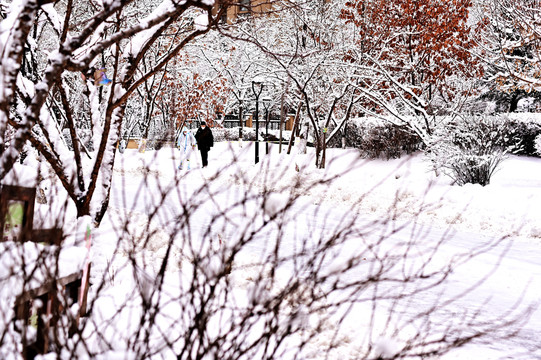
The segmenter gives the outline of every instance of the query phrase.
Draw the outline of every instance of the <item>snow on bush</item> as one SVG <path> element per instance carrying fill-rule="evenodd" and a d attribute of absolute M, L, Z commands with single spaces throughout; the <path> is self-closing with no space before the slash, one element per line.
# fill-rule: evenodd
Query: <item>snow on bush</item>
<path fill-rule="evenodd" d="M 541 134 L 539 134 L 535 139 L 535 149 L 537 154 L 541 156 Z"/>
<path fill-rule="evenodd" d="M 373 119 L 365 119 L 365 121 L 356 120 L 348 122 L 345 130 L 346 146 L 356 148 L 360 151 L 362 156 L 371 159 L 384 158 L 386 159 L 399 158 L 404 154 L 411 154 L 420 148 L 421 144 L 420 138 L 403 127 L 387 122 L 378 121 Z M 328 143 L 328 147 L 333 147 L 337 148 L 342 147 L 342 141 L 341 136 L 337 136 Z M 331 133 L 333 128 L 330 127 Z"/>
<path fill-rule="evenodd" d="M 212 128 L 213 137 L 215 142 L 228 141 L 239 141 L 239 127 L 234 127 L 232 128 Z M 255 133 L 254 129 L 243 127 L 242 132 L 243 140 L 255 140 Z"/>
<path fill-rule="evenodd" d="M 523 119 L 509 119 L 510 124 L 509 128 L 515 133 L 508 137 L 510 141 L 507 145 L 520 145 L 520 149 L 518 149 L 517 154 L 531 156 L 537 156 L 535 145 L 535 140 L 541 133 L 541 125 L 531 118 Z"/>
<path fill-rule="evenodd" d="M 433 135 L 433 139 L 426 152 L 427 157 L 433 164 L 436 170 L 440 170 L 453 179 L 455 183 L 462 186 L 469 183 L 473 184 L 488 185 L 491 177 L 501 162 L 505 159 L 507 154 L 518 152 L 520 148 L 520 140 L 508 119 L 504 117 L 475 116 L 467 118 L 457 118 L 450 122 L 443 124 L 436 129 Z"/>

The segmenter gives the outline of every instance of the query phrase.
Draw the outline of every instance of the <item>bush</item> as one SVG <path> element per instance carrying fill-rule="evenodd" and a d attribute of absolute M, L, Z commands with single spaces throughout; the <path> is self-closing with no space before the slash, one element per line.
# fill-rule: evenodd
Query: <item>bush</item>
<path fill-rule="evenodd" d="M 346 124 L 346 146 L 351 147 L 358 148 L 358 146 L 361 142 L 360 140 L 362 136 L 360 133 L 361 129 L 359 125 L 354 122 L 350 121 Z M 327 148 L 342 148 L 342 134 L 338 134 L 333 138 L 327 142 Z M 336 127 L 330 126 L 328 130 L 328 134 L 332 133 Z"/>
<path fill-rule="evenodd" d="M 511 119 L 509 122 L 510 126 L 514 131 L 514 136 L 510 137 L 510 141 L 506 145 L 512 145 L 516 146 L 520 145 L 520 150 L 516 153 L 520 155 L 535 156 L 541 156 L 541 154 L 536 152 L 535 144 L 535 140 L 541 133 L 541 125 L 530 121 L 524 121 L 515 119 Z"/>
<path fill-rule="evenodd" d="M 534 145 L 536 150 L 536 154 L 540 156 L 541 156 L 541 134 L 535 138 L 535 141 Z"/>
<path fill-rule="evenodd" d="M 384 157 L 387 159 L 396 158 L 400 158 L 402 154 L 409 154 L 419 149 L 421 145 L 421 141 L 419 137 L 411 132 L 405 127 L 389 123 L 385 123 L 380 125 L 371 127 L 366 130 L 363 138 L 364 140 L 361 147 L 361 151 L 366 154 L 367 157 L 374 158 Z"/>
<path fill-rule="evenodd" d="M 212 128 L 213 136 L 215 142 L 228 141 L 238 141 L 239 137 L 239 127 L 232 128 Z M 255 141 L 255 128 L 243 127 L 242 133 L 242 137 L 244 141 Z M 269 130 L 269 141 L 278 141 L 279 130 Z M 283 142 L 288 142 L 291 131 L 283 131 L 282 136 Z M 260 140 L 264 142 L 265 136 L 265 127 L 259 129 L 260 135 Z"/>
<path fill-rule="evenodd" d="M 235 127 L 233 128 L 212 128 L 213 137 L 215 142 L 230 141 L 239 141 L 239 127 Z M 243 127 L 242 133 L 243 135 L 243 140 L 248 141 L 255 140 L 255 130 L 251 128 Z"/>
<path fill-rule="evenodd" d="M 380 158 L 384 158 L 388 159 L 395 158 L 399 158 L 404 154 L 409 154 L 418 150 L 421 146 L 421 141 L 419 137 L 408 130 L 405 127 L 386 122 L 380 122 L 368 121 L 364 122 L 352 121 L 347 124 L 346 133 L 346 146 L 357 148 L 361 152 L 361 156 L 373 159 Z M 328 142 L 328 147 L 341 147 L 343 142 L 340 135 Z"/>
<path fill-rule="evenodd" d="M 427 149 L 427 156 L 433 163 L 436 169 L 451 177 L 459 186 L 467 183 L 478 184 L 484 186 L 489 184 L 491 177 L 499 165 L 506 157 L 507 153 L 516 153 L 519 149 L 520 138 L 516 134 L 512 124 L 507 118 L 501 117 L 476 116 L 468 118 L 461 118 L 450 123 L 443 124 L 436 128 L 432 140 Z"/>

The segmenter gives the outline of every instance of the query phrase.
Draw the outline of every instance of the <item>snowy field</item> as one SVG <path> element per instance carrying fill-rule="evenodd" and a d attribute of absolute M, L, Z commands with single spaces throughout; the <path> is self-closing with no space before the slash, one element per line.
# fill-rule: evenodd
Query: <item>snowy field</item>
<path fill-rule="evenodd" d="M 269 191 L 276 194 L 272 206 L 278 207 L 285 201 L 284 192 L 290 191 L 301 196 L 299 216 L 295 220 L 301 232 L 313 226 L 323 231 L 331 224 L 339 225 L 350 211 L 356 211 L 366 220 L 390 217 L 398 224 L 410 224 L 394 236 L 399 240 L 420 228 L 426 233 L 423 238 L 427 245 L 451 232 L 451 238 L 442 248 L 441 262 L 457 254 L 481 253 L 455 270 L 442 287 L 433 294 L 412 300 L 419 306 L 429 306 L 432 301 L 452 300 L 452 306 L 440 315 L 442 319 L 463 317 L 481 308 L 483 321 L 496 323 L 511 309 L 514 316 L 541 301 L 541 159 L 512 156 L 504 162 L 489 186 L 469 185 L 461 187 L 451 185 L 449 178 L 443 176 L 437 177 L 420 154 L 389 161 L 360 159 L 355 150 L 330 149 L 327 153 L 328 164 L 325 170 L 314 169 L 312 155 L 292 155 L 278 154 L 278 145 L 271 145 L 269 156 L 265 156 L 265 145 L 260 146 L 261 162 L 255 166 L 253 143 L 216 143 L 209 155 L 209 168 L 200 169 L 198 156 L 192 156 L 192 170 L 177 171 L 178 152 L 169 148 L 141 154 L 134 150 L 128 150 L 117 158 L 109 214 L 95 238 L 93 263 L 96 276 L 113 278 L 115 296 L 131 283 L 123 279 L 120 266 L 110 268 L 102 275 L 108 260 L 120 264 L 124 261 L 122 256 L 111 259 L 115 244 L 112 239 L 118 231 L 119 218 L 129 217 L 134 228 L 153 232 L 150 246 L 136 256 L 149 275 L 158 270 L 152 268 L 165 255 L 161 247 L 167 240 L 167 232 L 160 224 L 148 225 L 148 215 L 159 206 L 159 222 L 166 224 L 166 219 L 178 213 L 179 207 L 171 196 L 161 197 L 162 192 L 176 192 L 175 197 L 210 203 L 195 215 L 199 224 L 194 224 L 192 236 L 226 242 L 232 231 L 225 228 L 210 234 L 203 233 L 205 227 L 224 204 L 239 194 Z M 535 309 L 516 336 L 506 341 L 496 336 L 482 339 L 450 352 L 441 359 L 541 359 L 540 337 L 541 311 Z M 312 356 L 316 358 L 318 344 L 328 345 L 326 339 L 336 335 L 340 343 L 333 355 L 348 358 L 355 358 L 356 339 L 363 337 L 363 326 L 358 325 L 364 309 L 357 307 L 342 324 L 339 331 L 331 325 L 311 344 Z M 393 339 L 383 337 L 376 341 L 384 354 L 399 345 L 400 337 Z M 216 189 L 222 189 L 221 195 L 209 200 L 196 191 L 205 183 Z M 254 274 L 233 271 L 236 286 L 247 287 Z M 97 318 L 110 316 L 111 302 L 98 303 Z M 249 249 L 247 256 L 256 256 L 265 251 L 263 243 Z M 335 177 L 324 185 L 302 185 Z M 292 191 L 290 186 L 302 176 L 305 180 Z M 242 214 L 229 214 L 242 224 Z M 180 181 L 174 189 L 166 189 L 175 180 Z M 423 252 L 423 244 L 419 243 L 418 251 Z M 174 268 L 170 272 L 180 271 Z"/>
<path fill-rule="evenodd" d="M 409 220 L 416 216 L 423 223 L 442 228 L 452 225 L 454 229 L 497 236 L 511 235 L 520 243 L 541 245 L 541 158 L 511 156 L 503 162 L 494 175 L 489 186 L 483 187 L 479 185 L 452 186 L 451 179 L 443 175 L 437 177 L 420 153 L 394 160 L 371 160 L 359 158 L 356 150 L 328 149 L 327 154 L 328 163 L 325 170 L 315 169 L 313 155 L 278 155 L 278 145 L 271 144 L 269 157 L 265 157 L 265 145 L 260 146 L 260 163 L 255 167 L 253 143 L 245 143 L 241 149 L 238 143 L 218 143 L 209 154 L 209 168 L 200 169 L 200 158 L 193 154 L 194 172 L 182 172 L 183 182 L 199 182 L 218 175 L 216 181 L 229 187 L 239 183 L 238 179 L 239 173 L 252 179 L 254 188 L 264 186 L 265 180 L 257 180 L 260 172 L 281 174 L 279 180 L 273 179 L 272 186 L 281 189 L 289 186 L 298 174 L 295 170 L 295 165 L 303 167 L 303 175 L 308 181 L 340 175 L 328 185 L 320 187 L 298 188 L 298 192 L 314 204 L 320 204 L 347 209 L 361 200 L 359 210 L 368 216 L 381 216 L 388 213 L 390 208 L 397 208 L 395 216 L 396 220 Z M 121 177 L 126 173 L 136 176 L 155 174 L 164 179 L 178 176 L 177 163 L 177 153 L 167 148 L 157 152 L 151 151 L 141 154 L 134 150 L 127 150 L 123 156 L 119 156 L 115 174 Z M 421 206 L 427 211 L 417 212 Z M 282 174 L 285 168 L 290 170 Z"/>

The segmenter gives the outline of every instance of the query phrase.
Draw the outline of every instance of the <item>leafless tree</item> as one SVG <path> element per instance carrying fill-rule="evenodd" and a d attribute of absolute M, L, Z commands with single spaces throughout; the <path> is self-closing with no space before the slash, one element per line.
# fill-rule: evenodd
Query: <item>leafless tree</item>
<path fill-rule="evenodd" d="M 218 22 L 212 15 L 212 5 L 204 1 L 163 1 L 149 2 L 133 1 L 91 2 L 71 0 L 63 4 L 50 1 L 30 1 L 6 3 L 6 16 L 1 48 L 2 58 L 0 140 L 2 144 L 0 178 L 4 178 L 13 166 L 27 142 L 37 149 L 50 165 L 76 205 L 79 216 L 90 215 L 99 223 L 107 208 L 115 151 L 126 107 L 126 100 L 146 81 L 157 74 L 189 42 L 207 31 Z M 76 121 L 82 116 L 89 121 L 92 138 L 92 149 L 85 148 L 81 142 Z M 142 66 L 147 54 L 162 45 L 162 36 L 172 37 L 171 46 L 164 47 L 152 68 Z M 73 151 L 68 153 L 59 141 L 59 123 L 69 130 Z M 38 57 L 46 58 L 46 63 L 36 68 L 26 66 L 26 60 Z M 82 98 L 83 107 L 78 107 L 69 99 L 72 93 Z M 99 76 L 111 77 L 109 84 L 100 84 Z M 40 33 L 32 32 L 35 28 L 41 29 Z M 83 111 L 85 115 L 77 114 L 76 110 Z M 29 75 L 25 68 L 29 68 L 33 71 Z"/>
<path fill-rule="evenodd" d="M 349 46 L 354 44 L 347 39 L 351 34 L 351 26 L 346 26 L 339 18 L 341 3 L 307 2 L 300 1 L 293 3 L 285 3 L 280 9 L 280 16 L 254 17 L 247 27 L 223 28 L 219 31 L 228 37 L 255 45 L 261 55 L 255 58 L 253 76 L 271 83 L 277 100 L 284 96 L 283 102 L 293 112 L 300 113 L 300 106 L 304 109 L 303 114 L 310 123 L 315 146 L 317 150 L 316 165 L 325 168 L 324 149 L 327 143 L 340 134 L 351 115 L 353 107 L 361 99 L 350 84 L 355 69 L 342 65 Z"/>
<path fill-rule="evenodd" d="M 541 11 L 539 1 L 531 0 L 510 1 L 504 0 L 495 0 L 486 2 L 477 2 L 475 9 L 475 18 L 478 24 L 477 41 L 481 50 L 478 55 L 489 66 L 491 77 L 487 80 L 503 91 L 511 91 L 521 88 L 527 92 L 539 90 L 539 75 L 541 71 L 541 55 L 540 51 L 541 35 L 541 29 L 538 20 Z"/>

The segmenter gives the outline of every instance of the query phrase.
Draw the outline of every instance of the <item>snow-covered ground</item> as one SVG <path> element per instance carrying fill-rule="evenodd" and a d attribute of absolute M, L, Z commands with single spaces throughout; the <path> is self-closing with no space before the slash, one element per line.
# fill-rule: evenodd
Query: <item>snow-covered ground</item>
<path fill-rule="evenodd" d="M 389 161 L 361 159 L 354 149 L 328 149 L 327 154 L 328 163 L 325 171 L 313 167 L 313 154 L 299 155 L 278 154 L 278 145 L 271 145 L 270 156 L 265 156 L 265 145 L 260 146 L 261 162 L 255 166 L 253 143 L 216 143 L 209 155 L 209 168 L 202 169 L 196 164 L 189 172 L 177 170 L 177 153 L 171 149 L 141 153 L 131 149 L 119 156 L 116 167 L 109 214 L 94 242 L 94 269 L 99 273 L 114 250 L 115 221 L 118 217 L 130 216 L 132 228 L 147 231 L 148 217 L 159 202 L 161 220 L 178 212 L 179 205 L 171 197 L 163 199 L 158 195 L 164 192 L 177 192 L 174 197 L 198 200 L 204 195 L 195 193 L 201 184 L 211 182 L 211 186 L 224 191 L 213 200 L 212 210 L 206 209 L 196 216 L 201 222 L 192 236 L 208 236 L 201 233 L 215 212 L 238 193 L 274 192 L 276 196 L 266 205 L 270 213 L 286 201 L 285 193 L 300 178 L 304 179 L 292 192 L 301 196 L 305 217 L 299 216 L 295 222 L 325 221 L 321 228 L 340 225 L 343 215 L 353 210 L 366 220 L 390 217 L 399 224 L 413 222 L 392 237 L 399 239 L 409 236 L 419 225 L 428 229 L 426 239 L 440 239 L 449 229 L 453 235 L 443 246 L 444 260 L 454 255 L 480 251 L 479 255 L 453 272 L 437 295 L 417 299 L 419 306 L 429 306 L 433 300 L 453 299 L 453 305 L 440 317 L 465 317 L 468 313 L 483 309 L 483 320 L 495 322 L 509 309 L 515 308 L 514 315 L 541 300 L 541 158 L 511 157 L 504 162 L 487 187 L 477 185 L 452 186 L 449 178 L 436 176 L 420 154 Z M 540 359 L 541 311 L 535 310 L 518 335 L 506 342 L 490 337 L 450 352 L 443 359 Z M 363 336 L 357 315 L 364 310 L 359 307 L 341 326 L 342 342 L 334 355 L 355 356 L 355 338 Z M 149 227 L 154 233 L 149 252 L 136 255 L 150 267 L 164 256 L 161 248 L 168 238 L 157 223 Z M 227 230 L 222 233 L 210 234 L 220 241 L 227 241 Z M 264 251 L 262 244 L 251 249 L 250 257 Z M 249 275 L 237 276 L 238 284 L 247 283 Z M 170 190 L 165 187 L 176 178 L 180 184 Z M 383 339 L 383 348 L 392 346 L 392 341 Z M 506 239 L 488 247 L 492 239 Z M 332 333 L 331 328 L 316 344 Z M 310 213 L 315 207 L 327 210 Z M 313 185 L 320 180 L 326 183 Z"/>
<path fill-rule="evenodd" d="M 161 349 L 157 358 L 175 358 L 173 351 L 163 344 L 165 336 L 182 336 L 185 325 L 182 321 L 182 300 L 195 256 L 234 245 L 238 239 L 256 229 L 254 238 L 237 254 L 227 281 L 239 310 L 269 281 L 265 263 L 278 243 L 285 260 L 289 254 L 310 255 L 304 248 L 313 249 L 330 233 L 353 234 L 333 247 L 333 257 L 322 258 L 323 272 L 337 272 L 337 280 L 344 284 L 371 277 L 382 259 L 390 258 L 393 264 L 385 274 L 391 277 L 412 274 L 414 280 L 398 283 L 379 281 L 378 288 L 366 287 L 384 297 L 409 293 L 404 302 L 374 301 L 362 291 L 344 319 L 339 321 L 340 311 L 330 314 L 322 312 L 304 314 L 298 320 L 302 326 L 318 332 L 303 349 L 302 358 L 311 359 L 340 358 L 349 359 L 386 354 L 391 356 L 419 331 L 428 336 L 439 334 L 442 326 L 449 325 L 463 335 L 486 326 L 495 326 L 494 332 L 439 357 L 445 360 L 468 359 L 541 359 L 541 311 L 538 307 L 541 293 L 541 159 L 512 156 L 503 163 L 488 186 L 453 186 L 449 178 L 435 175 L 421 153 L 391 161 L 361 159 L 355 149 L 328 149 L 326 169 L 315 169 L 312 148 L 306 153 L 278 154 L 278 145 L 270 145 L 270 155 L 265 155 L 265 144 L 260 145 L 260 163 L 254 165 L 254 143 L 216 143 L 209 155 L 209 167 L 200 169 L 198 153 L 193 155 L 191 171 L 178 170 L 178 150 L 166 148 L 142 153 L 129 149 L 117 157 L 108 212 L 101 226 L 93 235 L 90 300 L 95 299 L 96 285 L 105 280 L 105 286 L 97 298 L 83 335 L 93 352 L 102 352 L 102 358 L 139 358 L 127 345 L 141 327 L 142 307 L 140 294 L 147 297 L 164 258 L 169 257 L 161 300 L 164 309 L 156 319 L 158 327 L 151 331 L 151 344 Z M 299 274 L 293 262 L 283 261 L 271 287 L 276 292 Z M 438 270 L 446 271 L 449 263 L 455 262 L 442 283 L 417 293 L 420 285 L 439 279 L 423 281 L 423 274 Z M 284 208 L 291 196 L 299 198 L 288 210 L 282 229 L 264 225 L 265 221 Z M 58 204 L 36 205 L 37 219 L 50 218 L 51 211 L 62 213 L 62 197 L 56 196 Z M 212 256 L 200 258 L 206 262 L 202 267 L 209 277 L 221 267 L 220 260 Z M 63 215 L 65 232 L 71 234 L 75 215 L 72 206 Z M 301 306 L 307 293 L 324 290 L 325 284 L 318 283 L 319 289 L 305 289 L 291 295 Z M 362 254 L 356 268 L 339 271 L 355 254 Z M 316 307 L 339 301 L 344 294 L 336 291 Z M 517 317 L 522 320 L 508 328 L 496 329 L 500 323 Z M 507 340 L 506 330 L 519 330 Z M 293 346 L 300 338 L 294 338 L 286 345 Z M 330 354 L 319 351 L 332 345 Z M 138 265 L 133 272 L 132 261 Z"/>
<path fill-rule="evenodd" d="M 420 153 L 394 160 L 377 160 L 361 159 L 355 149 L 327 149 L 328 162 L 325 170 L 315 170 L 313 154 L 303 155 L 285 155 L 286 145 L 282 154 L 278 154 L 278 145 L 271 144 L 269 157 L 265 157 L 265 145 L 260 145 L 260 163 L 255 167 L 253 143 L 244 143 L 241 149 L 238 143 L 218 143 L 209 154 L 209 168 L 201 170 L 197 164 L 183 182 L 205 181 L 214 175 L 213 171 L 220 171 L 218 178 L 213 180 L 228 186 L 239 185 L 239 173 L 251 179 L 251 186 L 269 186 L 270 182 L 257 176 L 263 171 L 280 174 L 280 180 L 272 179 L 272 185 L 278 189 L 288 187 L 299 173 L 294 168 L 298 165 L 307 184 L 312 184 L 315 180 L 337 176 L 335 180 L 319 187 L 297 188 L 300 194 L 310 198 L 312 203 L 348 209 L 355 203 L 360 212 L 370 216 L 385 216 L 391 208 L 398 208 L 395 218 L 403 220 L 418 216 L 421 222 L 445 228 L 452 224 L 455 229 L 500 236 L 506 234 L 512 235 L 522 242 L 541 244 L 541 184 L 541 158 L 510 156 L 494 174 L 489 186 L 483 187 L 479 185 L 452 186 L 452 181 L 444 175 L 436 176 Z M 157 152 L 152 151 L 142 154 L 130 149 L 120 158 L 116 168 L 118 176 L 127 171 L 132 175 L 157 174 L 162 177 L 173 177 L 177 171 L 175 164 L 177 154 L 167 148 Z M 425 211 L 418 211 L 421 205 Z M 226 166 L 232 162 L 234 166 Z"/>

